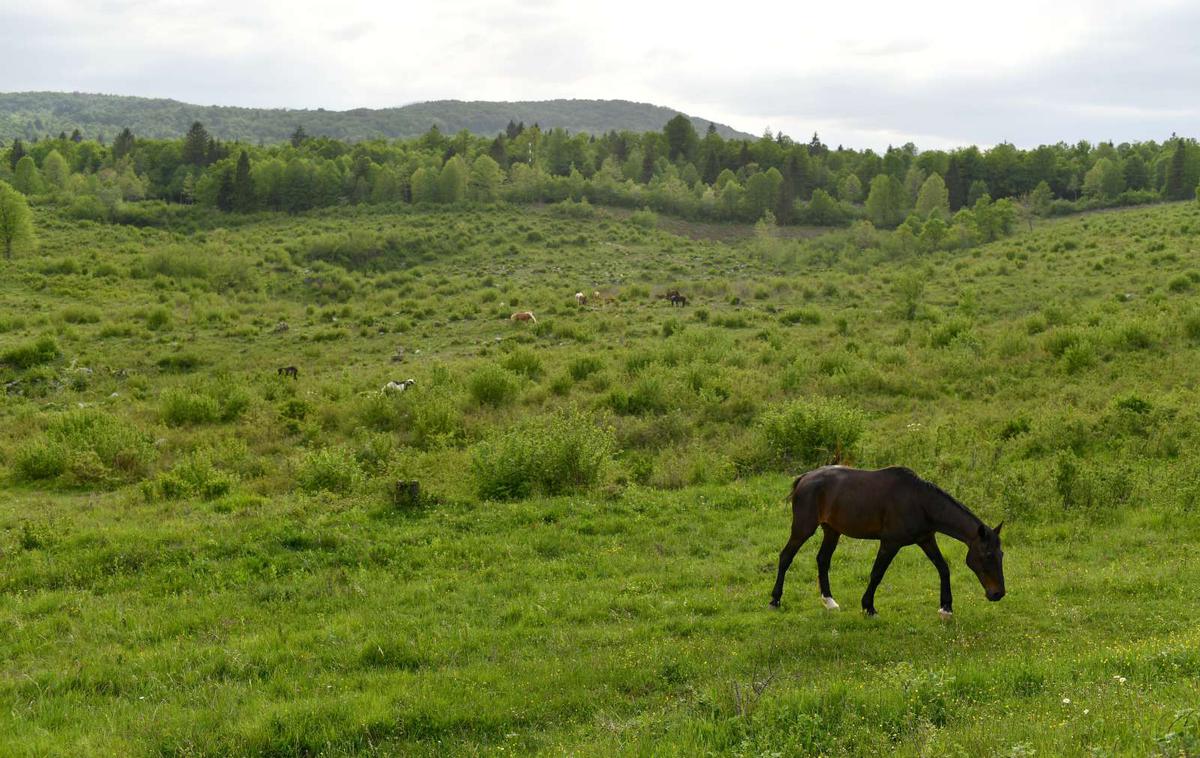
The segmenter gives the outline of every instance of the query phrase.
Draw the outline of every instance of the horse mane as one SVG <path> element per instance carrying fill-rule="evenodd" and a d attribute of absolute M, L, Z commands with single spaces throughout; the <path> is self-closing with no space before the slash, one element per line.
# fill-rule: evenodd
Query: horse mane
<path fill-rule="evenodd" d="M 980 524 L 985 523 L 967 507 L 943 489 L 934 483 L 924 479 L 911 470 L 905 467 L 897 467 L 908 475 L 913 479 L 934 493 L 941 496 Z"/>

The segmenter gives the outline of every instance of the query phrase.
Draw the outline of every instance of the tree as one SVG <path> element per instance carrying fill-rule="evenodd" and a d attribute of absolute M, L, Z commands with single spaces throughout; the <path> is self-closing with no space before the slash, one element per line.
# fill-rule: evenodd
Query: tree
<path fill-rule="evenodd" d="M 889 174 L 879 173 L 872 179 L 869 192 L 865 206 L 868 217 L 876 227 L 894 227 L 904 218 L 905 204 L 904 189 L 899 180 Z"/>
<path fill-rule="evenodd" d="M 244 213 L 253 211 L 255 203 L 254 185 L 251 176 L 251 165 L 247 151 L 242 150 L 239 157 L 233 179 L 232 196 L 232 209 Z"/>
<path fill-rule="evenodd" d="M 1175 138 L 1175 148 L 1167 164 L 1166 176 L 1164 188 L 1164 196 L 1169 200 L 1180 200 L 1187 199 L 1188 189 L 1185 176 L 1187 165 L 1187 146 L 1182 138 Z"/>
<path fill-rule="evenodd" d="M 664 134 L 667 144 L 668 160 L 675 161 L 681 158 L 688 160 L 694 158 L 699 139 L 694 127 L 689 118 L 682 114 L 678 114 L 667 122 L 664 128 Z"/>
<path fill-rule="evenodd" d="M 298 125 L 290 138 L 290 143 L 293 148 L 300 148 L 309 138 L 302 125 Z"/>
<path fill-rule="evenodd" d="M 1035 216 L 1044 218 L 1050 214 L 1053 197 L 1053 193 L 1047 182 L 1043 180 L 1035 188 L 1029 196 L 1029 206 Z"/>
<path fill-rule="evenodd" d="M 933 173 L 923 182 L 917 195 L 915 205 L 915 211 L 922 218 L 928 218 L 935 215 L 949 217 L 949 194 L 944 181 L 939 174 Z"/>
<path fill-rule="evenodd" d="M 14 139 L 9 152 L 9 167 L 14 171 L 19 160 L 27 155 L 22 142 L 19 138 Z"/>
<path fill-rule="evenodd" d="M 24 155 L 17 163 L 14 173 L 14 181 L 13 185 L 16 190 L 27 196 L 39 194 L 45 190 L 42 177 L 31 155 Z"/>
<path fill-rule="evenodd" d="M 1108 158 L 1100 158 L 1085 175 L 1082 189 L 1085 196 L 1094 198 L 1111 199 L 1119 195 L 1125 189 L 1125 180 L 1122 168 Z"/>
<path fill-rule="evenodd" d="M 1123 170 L 1126 187 L 1130 190 L 1143 190 L 1149 188 L 1150 178 L 1149 168 L 1143 158 L 1135 152 L 1125 160 Z"/>
<path fill-rule="evenodd" d="M 471 199 L 483 202 L 492 202 L 499 198 L 499 190 L 503 176 L 502 170 L 497 162 L 488 155 L 480 155 L 474 162 L 471 167 L 468 190 Z"/>
<path fill-rule="evenodd" d="M 182 159 L 186 163 L 199 167 L 207 165 L 210 143 L 210 137 L 201 123 L 197 121 L 193 123 L 186 135 L 182 149 Z"/>
<path fill-rule="evenodd" d="M 970 183 L 967 195 L 967 205 L 973 207 L 978 203 L 979 199 L 985 196 L 990 196 L 988 185 L 982 180 L 976 179 Z"/>
<path fill-rule="evenodd" d="M 112 147 L 112 154 L 115 160 L 119 160 L 132 152 L 135 145 L 135 137 L 130 129 L 126 127 L 118 135 L 114 141 Z"/>
<path fill-rule="evenodd" d="M 821 226 L 841 226 L 845 220 L 845 216 L 840 205 L 824 190 L 819 188 L 814 190 L 805 213 L 805 221 L 810 224 Z"/>
<path fill-rule="evenodd" d="M 445 162 L 438 180 L 438 195 L 442 203 L 456 203 L 466 199 L 468 182 L 468 170 L 465 162 L 461 156 L 455 155 Z"/>
<path fill-rule="evenodd" d="M 65 188 L 70 172 L 66 161 L 57 150 L 51 150 L 43 160 L 42 169 L 45 180 L 55 189 L 61 190 Z"/>
<path fill-rule="evenodd" d="M 755 174 L 746 181 L 746 191 L 744 199 L 745 215 L 746 219 L 754 219 L 761 218 L 766 211 L 774 209 L 777 204 L 780 187 L 783 182 L 783 178 L 779 171 L 772 167 L 766 171 Z"/>
<path fill-rule="evenodd" d="M 35 241 L 33 232 L 32 217 L 26 198 L 7 183 L 0 182 L 0 244 L 3 248 L 5 259 L 11 259 L 15 251 L 23 251 L 32 247 Z"/>
<path fill-rule="evenodd" d="M 862 198 L 862 184 L 857 175 L 852 173 L 845 176 L 838 184 L 838 198 L 844 202 L 855 203 L 859 202 Z"/>

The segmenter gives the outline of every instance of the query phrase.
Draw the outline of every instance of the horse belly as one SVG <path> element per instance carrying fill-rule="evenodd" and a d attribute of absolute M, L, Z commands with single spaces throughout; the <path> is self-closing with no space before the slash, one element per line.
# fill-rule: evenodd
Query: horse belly
<path fill-rule="evenodd" d="M 827 525 L 844 536 L 860 539 L 880 539 L 888 531 L 884 512 L 879 509 L 871 509 L 837 506 L 832 502 L 819 509 L 818 522 Z"/>

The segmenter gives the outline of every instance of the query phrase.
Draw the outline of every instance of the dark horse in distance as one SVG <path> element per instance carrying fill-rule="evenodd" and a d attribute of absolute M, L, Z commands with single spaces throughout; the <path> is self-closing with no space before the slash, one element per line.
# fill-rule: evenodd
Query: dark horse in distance
<path fill-rule="evenodd" d="M 968 545 L 966 563 L 978 577 L 989 601 L 999 601 L 1005 594 L 1000 537 L 1001 524 L 992 529 L 947 493 L 903 467 L 892 467 L 874 471 L 829 465 L 803 474 L 794 481 L 790 496 L 793 518 L 790 538 L 780 554 L 777 578 L 771 597 L 771 607 L 779 607 L 785 575 L 797 551 L 820 525 L 825 535 L 816 559 L 821 597 L 826 609 L 838 608 L 831 594 L 828 574 L 831 558 L 841 535 L 881 542 L 861 604 L 865 613 L 875 615 L 874 596 L 888 566 L 901 547 L 918 544 L 936 568 L 941 582 L 939 613 L 946 618 L 953 612 L 949 568 L 937 545 L 934 533 L 943 533 Z"/>

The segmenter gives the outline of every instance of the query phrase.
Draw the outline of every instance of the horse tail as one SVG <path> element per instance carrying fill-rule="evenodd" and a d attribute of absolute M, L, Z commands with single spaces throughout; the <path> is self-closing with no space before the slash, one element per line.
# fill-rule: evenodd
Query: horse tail
<path fill-rule="evenodd" d="M 789 491 L 783 500 L 786 502 L 790 502 L 794 500 L 795 494 L 797 489 L 801 483 L 810 472 L 806 472 L 800 475 L 795 478 Z"/>

